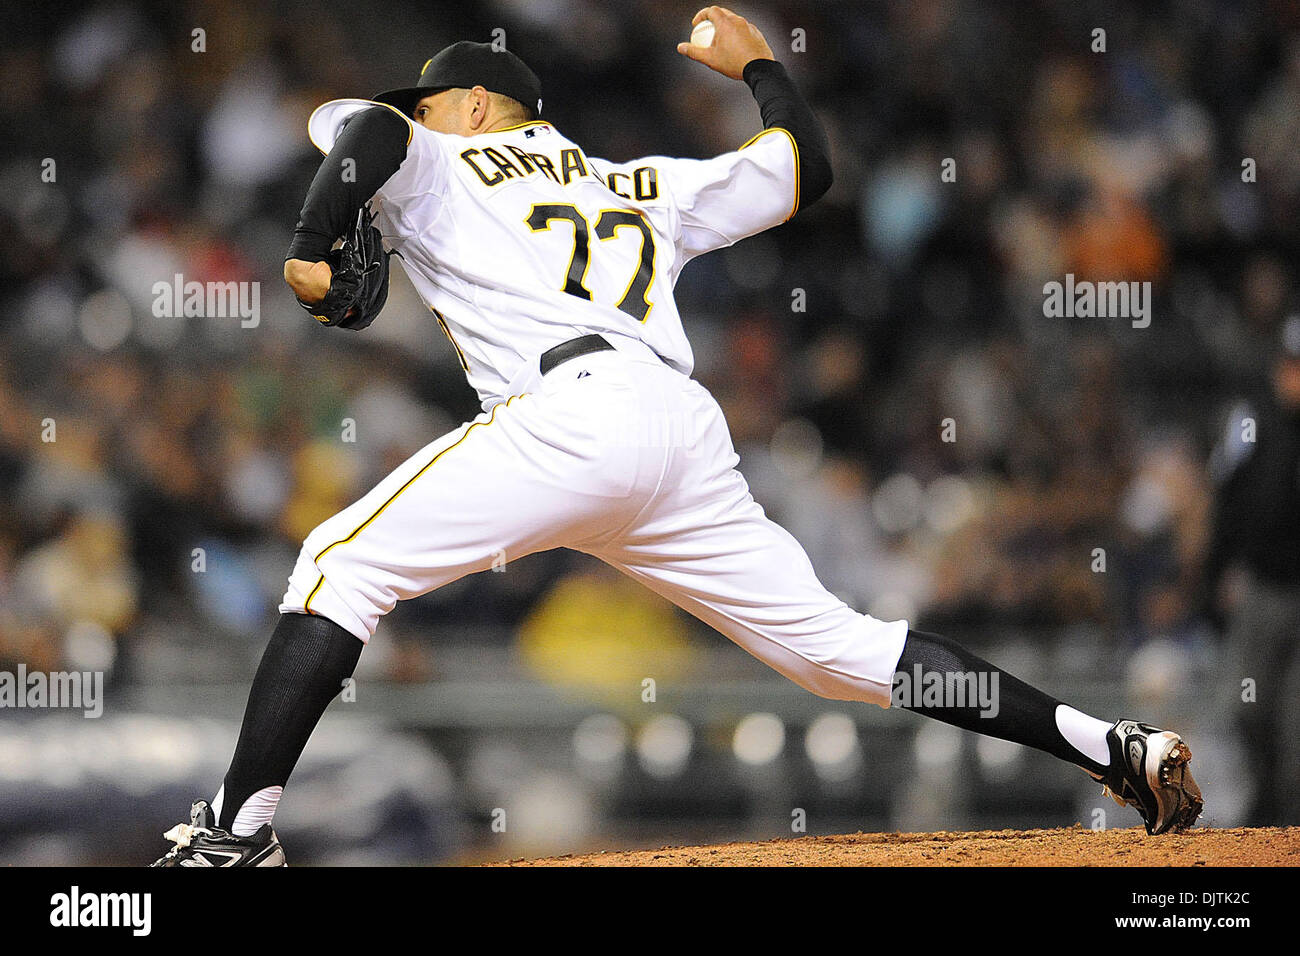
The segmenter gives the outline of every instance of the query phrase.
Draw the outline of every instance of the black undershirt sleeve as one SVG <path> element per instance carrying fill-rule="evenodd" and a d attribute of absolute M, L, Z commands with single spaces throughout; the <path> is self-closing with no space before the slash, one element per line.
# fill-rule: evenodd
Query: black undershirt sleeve
<path fill-rule="evenodd" d="M 742 76 L 759 105 L 764 128 L 780 127 L 789 132 L 797 145 L 800 182 L 800 209 L 810 205 L 826 193 L 834 180 L 829 159 L 829 144 L 824 130 L 810 106 L 799 92 L 782 64 L 774 60 L 756 59 L 745 65 Z"/>
<path fill-rule="evenodd" d="M 357 113 L 349 119 L 317 171 L 309 189 L 286 258 L 315 262 L 325 260 L 333 244 L 355 221 L 358 211 L 399 168 L 406 155 L 411 133 L 408 123 L 387 107 L 377 106 Z"/>

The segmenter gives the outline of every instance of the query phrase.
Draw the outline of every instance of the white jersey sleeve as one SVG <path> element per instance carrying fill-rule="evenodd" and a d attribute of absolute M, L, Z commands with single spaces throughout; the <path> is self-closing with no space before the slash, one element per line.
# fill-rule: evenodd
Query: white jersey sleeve
<path fill-rule="evenodd" d="M 653 157 L 627 165 L 651 164 L 659 168 L 680 223 L 680 241 L 684 260 L 721 248 L 785 222 L 798 210 L 799 194 L 797 146 L 787 131 L 778 127 L 766 129 L 737 150 L 704 160 Z"/>
<path fill-rule="evenodd" d="M 358 112 L 378 106 L 384 106 L 403 119 L 408 127 L 407 154 L 397 171 L 376 192 L 380 213 L 393 228 L 384 230 L 386 234 L 404 238 L 417 232 L 411 223 L 419 222 L 422 229 L 435 219 L 446 193 L 449 174 L 449 155 L 442 136 L 413 122 L 391 106 L 361 99 L 340 99 L 323 104 L 312 114 L 308 124 L 309 135 L 314 145 L 323 153 L 328 154 L 347 120 Z"/>

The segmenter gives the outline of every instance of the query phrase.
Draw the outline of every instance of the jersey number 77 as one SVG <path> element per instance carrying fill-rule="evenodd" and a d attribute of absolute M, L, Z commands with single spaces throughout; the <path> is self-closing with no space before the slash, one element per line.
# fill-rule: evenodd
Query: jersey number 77
<path fill-rule="evenodd" d="M 595 222 L 595 235 L 601 242 L 616 238 L 619 229 L 626 227 L 640 231 L 641 243 L 638 267 L 616 307 L 640 322 L 645 322 L 654 304 L 645 297 L 654 275 L 654 244 L 652 231 L 641 212 L 627 209 L 604 209 Z M 533 232 L 551 229 L 551 223 L 563 220 L 572 224 L 574 231 L 574 246 L 562 291 L 591 302 L 593 294 L 584 285 L 590 258 L 589 236 L 590 230 L 587 218 L 572 204 L 534 204 L 525 222 Z"/>

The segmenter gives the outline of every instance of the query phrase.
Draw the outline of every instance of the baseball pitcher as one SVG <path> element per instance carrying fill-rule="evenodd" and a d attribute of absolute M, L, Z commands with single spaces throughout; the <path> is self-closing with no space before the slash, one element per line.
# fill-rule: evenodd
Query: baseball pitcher
<path fill-rule="evenodd" d="M 592 155 L 543 118 L 540 80 L 515 54 L 468 42 L 455 43 L 427 61 L 414 87 L 322 104 L 309 119 L 308 133 L 325 157 L 309 189 L 285 262 L 284 277 L 304 308 L 324 324 L 362 330 L 374 319 L 386 298 L 389 256 L 396 255 L 482 401 L 483 414 L 423 448 L 354 504 L 320 525 L 306 538 L 280 607 L 281 615 L 255 677 L 232 763 L 214 800 L 194 803 L 190 822 L 168 831 L 174 846 L 156 866 L 284 865 L 285 856 L 271 824 L 281 793 L 318 720 L 353 671 L 362 649 L 395 604 L 490 567 L 494 559 L 565 546 L 595 556 L 684 608 L 799 685 L 822 697 L 899 706 L 957 726 L 1037 748 L 1084 768 L 1120 802 L 1136 807 L 1151 834 L 1192 825 L 1203 803 L 1187 767 L 1191 752 L 1178 735 L 1134 720 L 1103 721 L 1080 712 L 1006 674 L 951 640 L 859 613 L 825 590 L 798 541 L 767 517 L 748 491 L 719 405 L 692 376 L 693 357 L 672 292 L 689 260 L 783 223 L 823 195 L 832 183 L 828 138 L 756 27 L 715 5 L 695 15 L 714 26 L 711 44 L 682 43 L 678 52 L 749 86 L 764 127 L 739 149 L 705 160 L 651 156 L 620 163 Z M 972 674 L 996 679 L 997 713 L 974 700 L 919 692 Z"/>

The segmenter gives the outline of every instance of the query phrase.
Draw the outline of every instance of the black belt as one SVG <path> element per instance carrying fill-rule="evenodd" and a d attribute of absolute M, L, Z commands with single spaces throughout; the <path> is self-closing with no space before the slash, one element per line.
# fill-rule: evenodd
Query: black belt
<path fill-rule="evenodd" d="M 600 334 L 588 334 L 571 339 L 547 350 L 540 356 L 539 365 L 541 374 L 545 375 L 561 364 L 576 357 L 600 351 L 613 350 L 613 346 Z"/>

